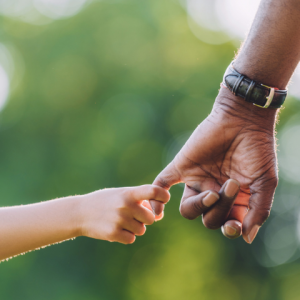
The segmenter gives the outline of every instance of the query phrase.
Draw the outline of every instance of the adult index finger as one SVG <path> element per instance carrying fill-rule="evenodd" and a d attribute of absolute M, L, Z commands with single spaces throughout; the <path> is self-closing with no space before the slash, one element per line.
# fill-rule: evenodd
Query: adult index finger
<path fill-rule="evenodd" d="M 174 166 L 174 162 L 172 161 L 156 178 L 153 183 L 153 185 L 156 185 L 163 188 L 167 190 L 169 190 L 171 186 L 180 182 L 181 182 L 181 178 L 180 175 Z M 164 206 L 163 204 L 156 201 L 151 200 L 150 203 L 151 206 L 153 211 L 156 215 L 160 215 L 163 211 L 164 210 Z"/>
<path fill-rule="evenodd" d="M 219 200 L 219 196 L 218 193 L 209 190 L 201 193 L 196 192 L 196 191 L 189 187 L 190 186 L 185 185 L 185 187 L 183 195 L 180 206 L 180 212 L 183 217 L 187 219 L 192 220 L 196 218 L 204 213 Z"/>

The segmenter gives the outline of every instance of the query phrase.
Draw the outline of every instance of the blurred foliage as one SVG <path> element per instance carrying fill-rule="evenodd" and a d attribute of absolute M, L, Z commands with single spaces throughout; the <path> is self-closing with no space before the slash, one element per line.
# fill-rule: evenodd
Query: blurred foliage
<path fill-rule="evenodd" d="M 75 194 L 87 193 L 100 188 L 150 183 L 179 149 L 193 129 L 209 114 L 225 68 L 232 58 L 235 48 L 231 43 L 216 46 L 205 44 L 193 36 L 188 27 L 184 10 L 177 1 L 126 0 L 94 2 L 74 17 L 42 26 L 31 25 L 7 18 L 1 17 L 1 41 L 16 48 L 23 62 L 16 66 L 16 72 L 24 65 L 24 75 L 18 86 L 13 90 L 9 102 L 0 116 L 0 176 L 1 206 L 23 204 Z M 0 299 L 112 300 L 119 299 L 139 300 L 224 299 L 236 300 L 271 299 L 298 299 L 300 270 L 297 263 L 279 268 L 267 269 L 259 265 L 253 254 L 257 242 L 248 247 L 242 240 L 228 241 L 219 232 L 206 230 L 200 220 L 190 221 L 183 219 L 177 210 L 182 190 L 180 185 L 172 188 L 172 201 L 167 205 L 164 220 L 148 227 L 146 235 L 138 238 L 134 245 L 127 246 L 82 238 L 60 244 L 15 258 L 0 265 Z M 282 115 L 283 122 L 300 103 L 291 101 L 292 108 L 287 108 Z"/>

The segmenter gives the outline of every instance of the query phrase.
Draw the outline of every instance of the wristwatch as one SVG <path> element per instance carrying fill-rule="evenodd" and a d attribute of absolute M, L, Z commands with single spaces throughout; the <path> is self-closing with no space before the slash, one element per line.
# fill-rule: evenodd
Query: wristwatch
<path fill-rule="evenodd" d="M 276 88 L 268 86 L 250 79 L 246 76 L 241 74 L 234 69 L 233 65 L 234 60 L 228 67 L 224 75 L 222 85 L 226 87 L 235 95 L 244 98 L 248 102 L 252 103 L 257 106 L 263 108 L 268 108 L 268 107 L 276 109 L 281 107 L 284 102 L 287 95 L 287 90 L 280 90 Z"/>

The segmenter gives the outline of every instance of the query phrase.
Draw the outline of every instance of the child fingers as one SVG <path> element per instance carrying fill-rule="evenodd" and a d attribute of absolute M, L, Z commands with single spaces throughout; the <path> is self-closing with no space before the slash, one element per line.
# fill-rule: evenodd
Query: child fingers
<path fill-rule="evenodd" d="M 136 187 L 132 188 L 131 192 L 131 196 L 134 200 L 138 201 L 143 200 L 156 200 L 163 203 L 167 203 L 170 199 L 170 195 L 168 191 L 158 186 L 152 185 L 143 185 Z"/>
<path fill-rule="evenodd" d="M 123 229 L 124 229 L 134 234 L 139 236 L 144 234 L 146 230 L 146 229 L 145 225 L 134 219 L 131 219 L 123 225 Z"/>
<path fill-rule="evenodd" d="M 123 244 L 132 244 L 135 240 L 136 238 L 134 234 L 133 233 L 123 229 L 124 230 L 120 230 L 116 236 L 115 240 Z"/>
<path fill-rule="evenodd" d="M 152 211 L 152 208 L 148 200 L 144 200 L 142 203 L 142 205 L 151 211 Z M 158 215 L 155 215 L 155 221 L 157 221 L 161 220 L 164 216 L 164 212 L 162 212 Z M 148 225 L 152 225 L 150 224 L 145 224 Z"/>
<path fill-rule="evenodd" d="M 155 221 L 161 221 L 159 220 L 163 219 L 164 215 L 164 211 L 162 211 L 159 215 L 155 215 Z"/>
<path fill-rule="evenodd" d="M 142 207 L 143 206 L 150 210 L 151 212 L 152 210 L 151 206 L 148 200 L 144 200 L 142 203 Z"/>
<path fill-rule="evenodd" d="M 136 220 L 147 225 L 151 225 L 154 223 L 155 219 L 155 217 L 153 213 L 148 209 L 143 206 L 138 206 L 136 210 L 134 211 L 133 216 Z M 150 208 L 150 205 L 149 206 Z"/>

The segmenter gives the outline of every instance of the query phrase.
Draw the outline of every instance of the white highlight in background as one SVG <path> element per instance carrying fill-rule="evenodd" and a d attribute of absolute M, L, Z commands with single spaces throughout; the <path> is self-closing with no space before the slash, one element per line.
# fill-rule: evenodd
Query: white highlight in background
<path fill-rule="evenodd" d="M 21 20 L 25 22 L 30 23 L 36 25 L 42 25 L 47 24 L 53 20 L 58 19 L 70 17 L 76 15 L 83 8 L 85 4 L 90 2 L 93 0 L 8 0 L 0 0 L 0 14 L 3 15 Z"/>
<path fill-rule="evenodd" d="M 0 64 L 0 109 L 1 111 L 4 107 L 8 98 L 9 92 L 10 83 L 8 75 L 2 66 Z"/>
<path fill-rule="evenodd" d="M 63 18 L 70 17 L 78 13 L 83 7 L 86 4 L 87 0 L 35 0 L 34 3 L 35 8 L 42 14 L 50 18 L 55 19 L 59 19 Z"/>
<path fill-rule="evenodd" d="M 279 136 L 279 150 L 278 155 L 279 167 L 282 177 L 291 182 L 296 183 L 300 183 L 300 157 L 299 153 L 300 145 L 300 125 L 295 125 L 289 126 L 287 125 L 280 131 Z"/>

